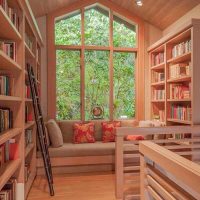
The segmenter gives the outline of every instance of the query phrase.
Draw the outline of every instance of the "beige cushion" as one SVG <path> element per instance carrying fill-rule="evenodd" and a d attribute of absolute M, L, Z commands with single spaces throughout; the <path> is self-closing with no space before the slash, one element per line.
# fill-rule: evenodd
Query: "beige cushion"
<path fill-rule="evenodd" d="M 61 131 L 55 120 L 52 119 L 48 121 L 46 125 L 48 130 L 49 137 L 51 142 L 51 146 L 54 148 L 55 148 L 59 147 L 63 145 L 63 139 Z"/>
<path fill-rule="evenodd" d="M 86 143 L 78 144 L 68 143 L 64 143 L 63 146 L 62 146 L 58 148 L 51 148 L 50 146 L 49 151 L 50 157 L 64 157 L 89 156 L 97 156 L 110 155 L 114 155 L 115 153 L 115 144 L 114 142 L 110 143 L 94 142 L 96 143 Z M 39 157 L 41 157 L 41 153 L 39 151 L 37 155 Z"/>

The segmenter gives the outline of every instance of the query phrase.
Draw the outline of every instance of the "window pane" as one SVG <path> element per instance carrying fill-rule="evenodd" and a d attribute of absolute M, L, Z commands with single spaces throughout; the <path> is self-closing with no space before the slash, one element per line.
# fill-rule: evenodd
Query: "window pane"
<path fill-rule="evenodd" d="M 81 43 L 81 15 L 80 13 L 76 13 L 72 15 L 70 15 L 60 20 L 57 20 L 55 24 L 55 41 L 56 45 L 80 45 Z"/>
<path fill-rule="evenodd" d="M 114 16 L 113 27 L 113 42 L 115 47 L 135 47 L 136 45 L 136 26 L 131 24 L 128 22 L 116 16 Z"/>
<path fill-rule="evenodd" d="M 114 116 L 117 120 L 117 118 L 121 118 L 123 116 L 128 118 L 132 118 L 135 117 L 135 54 L 133 53 L 126 53 L 116 52 L 118 53 L 114 53 L 114 58 L 113 63 L 114 61 Z"/>
<path fill-rule="evenodd" d="M 56 53 L 56 61 L 57 59 L 56 68 L 56 89 L 57 95 L 56 93 L 57 99 L 57 118 L 58 120 L 69 119 L 67 120 L 74 119 L 80 119 L 80 52 L 78 51 L 73 51 L 57 50 Z"/>
<path fill-rule="evenodd" d="M 109 52 L 103 51 L 86 51 L 85 54 L 85 116 L 86 120 L 92 119 L 93 117 L 92 113 L 91 112 L 93 107 L 98 105 L 103 107 L 104 111 L 104 116 L 102 117 L 108 119 L 109 117 Z"/>
<path fill-rule="evenodd" d="M 95 7 L 94 7 L 85 11 L 85 44 L 88 45 L 95 45 L 108 46 L 109 42 L 109 12 L 97 6 Z"/>

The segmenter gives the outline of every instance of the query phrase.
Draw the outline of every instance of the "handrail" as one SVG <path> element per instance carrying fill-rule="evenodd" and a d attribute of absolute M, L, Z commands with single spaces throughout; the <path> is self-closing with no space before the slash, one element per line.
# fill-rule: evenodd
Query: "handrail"
<path fill-rule="evenodd" d="M 164 171 L 166 171 L 171 174 L 175 179 L 179 180 L 190 188 L 198 194 L 200 195 L 200 165 L 197 164 L 185 158 L 180 156 L 175 153 L 168 150 L 152 142 L 146 141 L 139 143 L 139 150 L 142 155 L 142 156 L 146 157 L 151 160 L 154 164 L 158 164 Z M 143 181 L 145 180 L 140 180 Z"/>
<path fill-rule="evenodd" d="M 126 141 L 125 139 L 127 135 L 141 135 L 147 138 L 146 136 L 150 136 L 148 142 L 152 140 L 152 144 L 154 143 L 158 144 L 171 151 L 176 152 L 175 155 L 181 157 L 179 156 L 188 157 L 194 161 L 200 160 L 198 155 L 200 155 L 200 128 L 199 124 L 194 126 L 178 126 L 156 127 L 139 128 L 137 127 L 122 127 L 116 128 L 116 134 L 115 157 L 115 164 L 116 182 L 115 193 L 117 199 L 123 199 L 126 195 L 124 190 L 129 182 L 128 178 L 132 177 L 134 180 L 136 176 L 141 175 L 140 164 L 141 162 L 139 158 L 141 157 L 139 153 L 139 148 L 138 144 L 142 141 Z M 173 138 L 166 137 L 164 136 L 178 134 L 184 134 L 186 133 L 191 133 L 191 138 L 177 138 L 173 137 Z M 189 162 L 188 167 L 191 166 L 199 166 L 192 162 Z M 149 191 L 153 193 L 152 189 L 150 187 Z M 132 194 L 135 195 L 139 193 L 133 192 Z M 157 139 L 151 139 L 155 137 Z M 133 162 L 135 163 L 130 163 L 130 161 Z M 138 186 L 134 185 L 139 188 L 139 184 Z"/>

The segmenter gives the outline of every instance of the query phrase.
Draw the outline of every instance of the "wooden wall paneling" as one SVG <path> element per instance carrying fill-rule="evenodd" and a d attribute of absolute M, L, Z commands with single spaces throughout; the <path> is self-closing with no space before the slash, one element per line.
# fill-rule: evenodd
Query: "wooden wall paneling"
<path fill-rule="evenodd" d="M 55 43 L 54 30 L 54 18 L 50 15 L 48 15 L 47 18 L 47 49 L 48 47 L 47 55 L 48 60 L 47 58 L 48 67 L 47 74 L 48 82 L 47 80 L 48 88 L 48 94 L 47 92 L 48 101 L 47 106 L 48 110 L 47 111 L 49 120 L 51 118 L 55 119 L 56 111 L 56 55 L 54 41 Z"/>

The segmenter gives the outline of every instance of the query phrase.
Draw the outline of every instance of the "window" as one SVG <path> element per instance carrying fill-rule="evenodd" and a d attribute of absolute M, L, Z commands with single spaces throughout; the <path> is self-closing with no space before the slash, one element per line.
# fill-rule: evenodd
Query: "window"
<path fill-rule="evenodd" d="M 95 5 L 83 10 L 78 11 L 55 20 L 55 34 L 56 56 L 56 93 L 57 99 L 56 103 L 57 113 L 57 119 L 62 120 L 66 119 L 69 120 L 76 119 L 89 120 L 93 119 L 92 109 L 96 106 L 103 108 L 103 119 L 135 118 L 135 74 L 137 49 L 136 32 L 137 26 L 128 22 L 117 15 L 113 15 L 112 11 L 99 5 Z"/>

